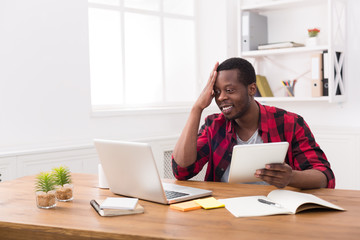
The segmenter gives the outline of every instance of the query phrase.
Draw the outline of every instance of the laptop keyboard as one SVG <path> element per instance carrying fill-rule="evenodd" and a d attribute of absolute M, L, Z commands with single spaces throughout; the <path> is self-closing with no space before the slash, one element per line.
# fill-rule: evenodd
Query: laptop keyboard
<path fill-rule="evenodd" d="M 184 196 L 188 195 L 190 195 L 186 193 L 173 191 L 165 190 L 165 192 L 167 199 L 171 199 Z"/>

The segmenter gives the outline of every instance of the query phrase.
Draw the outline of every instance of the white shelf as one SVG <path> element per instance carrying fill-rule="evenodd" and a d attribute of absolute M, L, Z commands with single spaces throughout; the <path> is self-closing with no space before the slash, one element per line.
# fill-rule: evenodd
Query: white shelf
<path fill-rule="evenodd" d="M 242 7 L 243 12 L 244 11 L 248 11 L 247 10 L 259 12 L 277 10 L 290 8 L 301 7 L 305 5 L 303 4 L 312 4 L 312 5 L 320 3 L 326 1 L 324 0 L 276 0 L 272 0 L 274 1 L 263 2 L 265 3 L 252 4 L 246 5 Z"/>
<path fill-rule="evenodd" d="M 329 97 L 328 96 L 324 96 L 322 97 L 256 97 L 255 99 L 260 102 L 310 102 L 308 101 L 315 102 L 313 101 L 322 102 L 327 102 L 329 101 Z"/>
<path fill-rule="evenodd" d="M 328 46 L 326 45 L 321 45 L 323 46 L 303 47 L 297 47 L 287 48 L 275 49 L 263 50 L 245 51 L 240 54 L 244 57 L 258 57 L 272 55 L 290 54 L 297 53 L 316 52 L 320 52 L 324 51 L 328 49 Z"/>
<path fill-rule="evenodd" d="M 337 95 L 337 96 L 330 98 L 329 96 L 315 97 L 269 97 L 256 97 L 255 100 L 258 100 L 256 101 L 264 103 L 277 102 L 342 102 L 346 100 L 344 95 Z"/>

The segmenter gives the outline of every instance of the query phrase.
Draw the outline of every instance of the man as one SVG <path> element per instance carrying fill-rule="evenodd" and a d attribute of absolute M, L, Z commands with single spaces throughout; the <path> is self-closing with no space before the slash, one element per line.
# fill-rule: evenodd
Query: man
<path fill-rule="evenodd" d="M 256 75 L 253 67 L 246 59 L 236 58 L 231 58 L 220 64 L 216 63 L 207 84 L 192 108 L 189 117 L 173 152 L 172 166 L 175 177 L 181 180 L 189 179 L 199 173 L 204 165 L 208 162 L 205 181 L 227 181 L 229 167 L 233 146 L 237 144 L 250 144 L 285 141 L 289 142 L 289 147 L 284 164 L 267 164 L 264 169 L 258 169 L 254 174 L 259 180 L 280 188 L 290 186 L 305 189 L 326 187 L 335 188 L 335 178 L 325 155 L 316 142 L 307 124 L 301 116 L 273 107 L 262 105 L 253 99 L 256 92 Z M 199 127 L 202 111 L 209 106 L 213 98 L 221 111 L 221 113 L 208 116 L 199 131 Z"/>

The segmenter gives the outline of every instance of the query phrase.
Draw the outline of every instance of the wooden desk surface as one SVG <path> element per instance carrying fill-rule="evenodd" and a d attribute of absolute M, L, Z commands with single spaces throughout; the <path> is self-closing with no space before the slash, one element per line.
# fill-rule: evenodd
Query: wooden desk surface
<path fill-rule="evenodd" d="M 114 196 L 110 191 L 97 188 L 97 176 L 88 174 L 73 174 L 74 190 L 74 200 L 70 202 L 58 202 L 55 209 L 48 210 L 38 209 L 35 202 L 34 187 L 35 176 L 29 176 L 10 181 L 0 183 L 0 239 L 89 239 L 162 238 L 170 239 L 174 238 L 183 239 L 255 239 L 359 239 L 360 233 L 360 191 L 320 189 L 307 191 L 348 210 L 344 212 L 319 210 L 304 212 L 294 215 L 284 215 L 244 218 L 236 218 L 224 208 L 219 209 L 182 212 L 170 209 L 169 206 L 145 201 L 139 201 L 145 207 L 145 213 L 141 214 L 112 217 L 100 217 L 92 208 L 89 203 L 91 199 L 102 200 L 109 196 Z M 255 195 L 266 195 L 275 188 L 270 186 L 248 185 L 207 182 L 175 181 L 179 184 L 213 190 L 214 198 L 224 198 Z"/>

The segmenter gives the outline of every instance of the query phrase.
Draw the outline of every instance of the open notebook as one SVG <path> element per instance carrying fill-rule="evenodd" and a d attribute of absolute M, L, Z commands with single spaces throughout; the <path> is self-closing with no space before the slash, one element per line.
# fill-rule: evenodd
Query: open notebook
<path fill-rule="evenodd" d="M 226 209 L 232 213 L 236 217 L 245 217 L 264 216 L 282 214 L 295 214 L 299 212 L 311 209 L 324 209 L 344 211 L 344 209 L 330 202 L 324 200 L 314 195 L 308 193 L 298 192 L 287 190 L 278 189 L 272 191 L 266 196 L 253 196 L 239 197 L 224 199 L 219 199 L 219 201 L 225 204 Z"/>
<path fill-rule="evenodd" d="M 110 189 L 113 193 L 126 196 L 134 197 L 164 204 L 169 204 L 192 199 L 211 195 L 213 191 L 166 183 L 162 183 L 158 171 L 153 155 L 152 150 L 150 145 L 146 143 L 140 143 L 119 141 L 95 139 L 94 142 Z"/>

